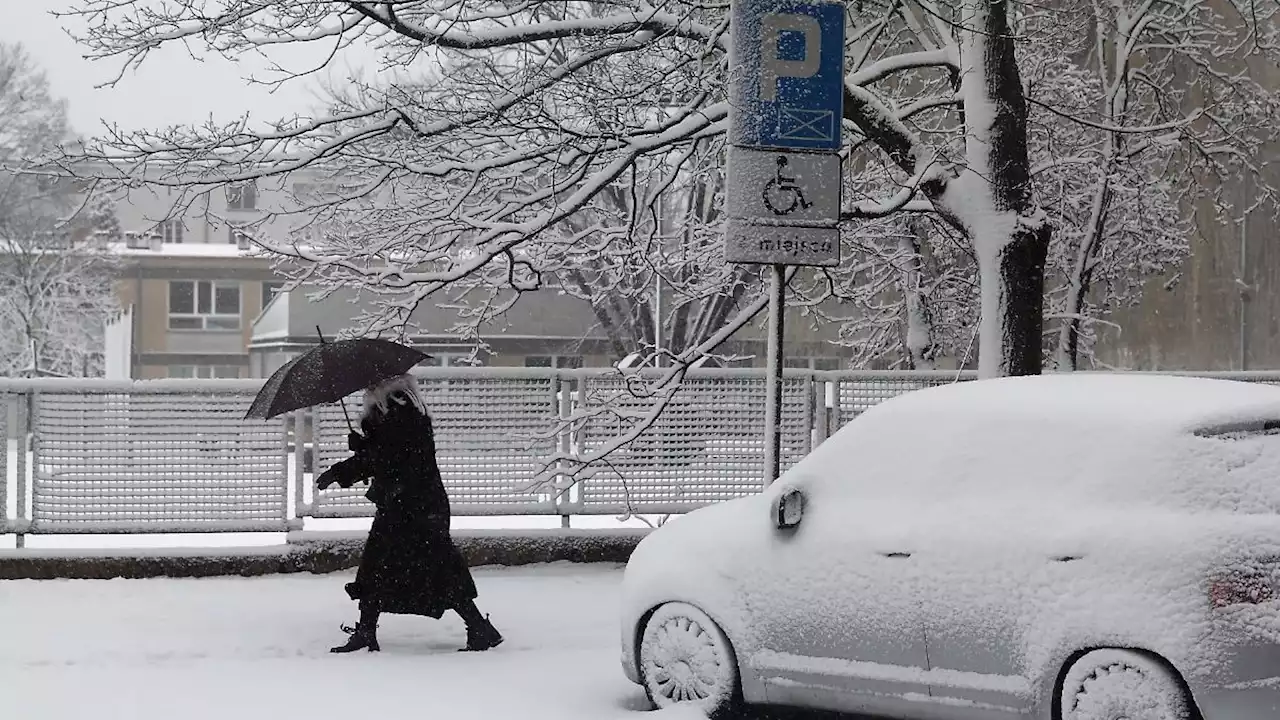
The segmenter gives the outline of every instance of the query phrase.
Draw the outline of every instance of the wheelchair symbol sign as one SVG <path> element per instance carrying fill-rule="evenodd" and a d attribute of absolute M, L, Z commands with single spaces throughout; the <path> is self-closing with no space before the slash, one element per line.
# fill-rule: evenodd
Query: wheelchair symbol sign
<path fill-rule="evenodd" d="M 767 150 L 730 146 L 727 161 L 726 209 L 729 217 L 753 220 L 766 223 L 835 225 L 840 217 L 841 159 L 837 154 Z"/>
<path fill-rule="evenodd" d="M 779 155 L 776 160 L 777 169 L 774 177 L 767 182 L 762 191 L 762 198 L 766 207 L 776 215 L 785 216 L 799 209 L 807 209 L 813 205 L 806 199 L 803 189 L 796 181 L 795 177 L 783 174 L 788 162 L 786 155 Z"/>
<path fill-rule="evenodd" d="M 727 213 L 725 260 L 729 262 L 813 265 L 831 265 L 839 262 L 839 225 L 841 189 L 841 156 L 833 153 L 793 152 L 747 148 L 730 145 L 727 155 L 725 204 Z"/>

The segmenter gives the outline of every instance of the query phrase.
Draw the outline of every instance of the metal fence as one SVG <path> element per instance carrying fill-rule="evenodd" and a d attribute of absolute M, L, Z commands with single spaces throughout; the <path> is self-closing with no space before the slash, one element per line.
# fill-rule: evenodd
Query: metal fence
<path fill-rule="evenodd" d="M 290 530 L 300 528 L 304 518 L 362 517 L 373 513 L 360 488 L 312 491 L 312 477 L 346 455 L 347 423 L 339 406 L 329 405 L 264 422 L 242 418 L 261 380 L 182 380 L 128 381 L 35 379 L 0 381 L 0 430 L 7 441 L 0 463 L 0 531 L 24 533 L 151 533 Z M 762 370 L 705 370 L 692 372 L 658 420 L 587 479 L 566 490 L 526 487 L 556 451 L 592 453 L 632 428 L 658 400 L 631 393 L 616 371 L 480 368 L 430 368 L 418 374 L 436 426 L 439 463 L 457 515 L 571 515 L 680 513 L 761 490 L 765 381 Z M 906 391 L 972 378 L 947 372 L 831 372 L 787 370 L 784 388 L 782 466 L 787 469 L 841 426 L 875 404 Z M 1280 384 L 1280 372 L 1219 373 L 1218 376 Z M 359 398 L 346 401 L 353 421 L 360 416 Z"/>

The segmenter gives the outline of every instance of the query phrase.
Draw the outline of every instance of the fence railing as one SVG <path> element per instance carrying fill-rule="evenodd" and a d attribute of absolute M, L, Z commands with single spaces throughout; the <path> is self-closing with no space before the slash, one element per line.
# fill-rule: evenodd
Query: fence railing
<path fill-rule="evenodd" d="M 279 531 L 301 528 L 304 519 L 371 516 L 362 488 L 313 490 L 312 477 L 346 455 L 347 426 L 340 406 L 327 405 L 264 422 L 242 419 L 262 380 L 177 380 L 133 381 L 28 379 L 0 381 L 0 430 L 8 442 L 0 460 L 0 532 L 24 534 Z M 567 491 L 524 489 L 556 451 L 592 452 L 631 429 L 658 400 L 630 394 L 616 371 L 505 368 L 430 368 L 417 373 L 436 428 L 439 463 L 456 515 L 595 515 L 680 513 L 761 490 L 765 380 L 761 369 L 693 371 L 658 420 L 593 474 Z M 834 372 L 787 370 L 784 386 L 782 466 L 787 469 L 840 427 L 876 403 L 907 391 L 972 378 L 955 372 Z M 1218 373 L 1218 376 L 1280 384 L 1280 372 Z M 359 397 L 346 400 L 353 420 L 360 415 Z M 609 413 L 583 413 L 606 403 Z M 586 416 L 582 423 L 563 422 L 574 414 Z"/>

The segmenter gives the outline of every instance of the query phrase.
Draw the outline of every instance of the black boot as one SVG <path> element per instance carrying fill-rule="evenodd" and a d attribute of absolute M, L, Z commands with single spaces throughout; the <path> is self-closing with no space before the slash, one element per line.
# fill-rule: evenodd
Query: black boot
<path fill-rule="evenodd" d="M 354 628 L 343 625 L 342 629 L 350 635 L 348 641 L 343 645 L 331 648 L 330 653 L 348 653 L 367 648 L 371 652 L 381 651 L 376 634 L 379 611 L 366 607 L 361 607 L 360 620 Z"/>
<path fill-rule="evenodd" d="M 498 646 L 504 641 L 503 637 L 489 621 L 487 615 L 479 626 L 468 626 L 467 631 L 467 646 L 459 651 L 484 651 Z"/>
<path fill-rule="evenodd" d="M 350 634 L 348 641 L 343 645 L 330 648 L 330 653 L 348 653 L 367 648 L 371 652 L 381 651 L 376 635 L 376 625 L 367 626 L 361 622 L 354 627 L 343 625 L 342 629 Z"/>
<path fill-rule="evenodd" d="M 492 624 L 485 615 L 481 614 L 473 601 L 467 601 L 454 609 L 462 618 L 466 626 L 467 634 L 467 645 L 459 651 L 475 652 L 487 650 L 498 646 L 504 641 L 503 637 Z"/>

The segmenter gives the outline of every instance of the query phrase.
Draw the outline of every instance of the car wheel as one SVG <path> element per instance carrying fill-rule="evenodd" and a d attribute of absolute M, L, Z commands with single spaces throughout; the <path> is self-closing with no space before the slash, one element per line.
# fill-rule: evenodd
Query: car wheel
<path fill-rule="evenodd" d="M 660 709 L 681 705 L 695 706 L 711 718 L 725 717 L 740 706 L 741 694 L 736 658 L 731 645 L 724 633 L 707 615 L 693 606 L 683 603 L 668 603 L 659 607 L 644 626 L 639 647 L 639 662 L 642 684 L 651 703 Z"/>
<path fill-rule="evenodd" d="M 1187 693 L 1176 674 L 1162 663 L 1143 654 L 1122 650 L 1097 650 L 1085 654 L 1071 666 L 1064 679 L 1058 717 L 1062 720 L 1191 720 L 1193 713 Z"/>

